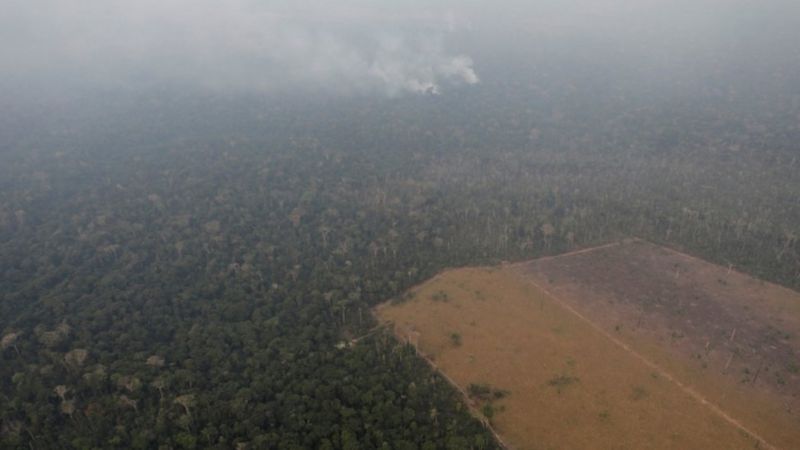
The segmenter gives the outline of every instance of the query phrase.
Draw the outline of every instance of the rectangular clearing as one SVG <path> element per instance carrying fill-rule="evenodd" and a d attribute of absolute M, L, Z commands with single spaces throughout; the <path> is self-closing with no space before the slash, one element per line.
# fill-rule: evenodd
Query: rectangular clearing
<path fill-rule="evenodd" d="M 631 242 L 496 268 L 469 268 L 446 271 L 409 292 L 406 300 L 386 303 L 375 310 L 383 322 L 391 322 L 396 335 L 409 342 L 467 396 L 476 413 L 491 416 L 491 424 L 509 446 L 516 449 L 638 448 L 800 448 L 800 420 L 794 406 L 798 393 L 791 358 L 797 363 L 800 310 L 800 295 L 678 253 L 640 241 Z M 759 358 L 744 354 L 765 338 L 766 342 Z M 707 312 L 677 312 L 692 305 Z M 728 277 L 725 285 L 714 278 L 722 275 Z"/>

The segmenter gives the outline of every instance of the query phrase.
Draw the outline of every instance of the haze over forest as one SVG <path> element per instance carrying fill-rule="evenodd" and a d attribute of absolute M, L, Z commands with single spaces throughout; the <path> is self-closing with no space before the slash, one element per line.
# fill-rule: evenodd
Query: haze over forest
<path fill-rule="evenodd" d="M 0 448 L 281 448 L 481 449 L 501 446 L 487 423 L 474 416 L 457 390 L 406 345 L 380 327 L 370 311 L 444 269 L 527 260 L 636 236 L 797 291 L 800 283 L 800 3 L 789 0 L 412 1 L 98 0 L 5 0 L 0 21 Z M 799 344 L 792 340 L 794 356 L 785 361 L 785 373 L 797 375 Z"/>

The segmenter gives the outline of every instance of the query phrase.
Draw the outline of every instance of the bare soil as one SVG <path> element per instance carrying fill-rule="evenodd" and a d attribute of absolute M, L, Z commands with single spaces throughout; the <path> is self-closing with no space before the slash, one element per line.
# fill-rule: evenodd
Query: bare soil
<path fill-rule="evenodd" d="M 610 332 L 639 351 L 649 355 L 687 385 L 694 386 L 713 402 L 738 417 L 746 418 L 757 429 L 774 428 L 775 421 L 792 430 L 800 430 L 800 293 L 756 279 L 726 267 L 721 267 L 680 252 L 639 240 L 628 240 L 617 244 L 572 254 L 542 259 L 515 265 L 513 269 L 591 319 L 593 323 Z M 785 448 L 800 448 L 800 438 L 791 432 L 792 439 L 780 440 Z"/>
<path fill-rule="evenodd" d="M 376 308 L 376 314 L 384 323 L 391 323 L 395 334 L 413 345 L 462 392 L 474 411 L 492 414 L 491 424 L 508 446 L 516 449 L 763 448 L 800 448 L 799 374 L 800 294 L 644 241 L 631 241 L 518 264 L 489 268 L 469 268 L 445 271 L 409 292 L 408 300 L 389 302 Z M 469 398 L 469 385 L 484 385 L 504 395 Z"/>

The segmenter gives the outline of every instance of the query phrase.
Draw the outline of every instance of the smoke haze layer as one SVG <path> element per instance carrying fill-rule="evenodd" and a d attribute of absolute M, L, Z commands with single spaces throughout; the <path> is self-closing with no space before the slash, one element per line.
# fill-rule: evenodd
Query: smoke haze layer
<path fill-rule="evenodd" d="M 450 1 L 369 2 L 365 0 L 311 1 L 113 0 L 7 0 L 0 15 L 0 96 L 32 92 L 61 93 L 84 89 L 137 91 L 157 87 L 197 89 L 219 92 L 361 94 L 391 96 L 446 93 L 453 88 L 516 78 L 539 82 L 560 65 L 604 85 L 598 74 L 610 73 L 615 81 L 672 97 L 675 89 L 710 82 L 717 86 L 741 79 L 739 90 L 764 84 L 783 87 L 797 83 L 800 64 L 800 3 L 784 0 L 761 2 L 746 0 L 648 0 L 632 3 L 618 0 Z"/>
<path fill-rule="evenodd" d="M 335 6 L 324 6 L 307 3 L 192 0 L 89 0 L 78 2 L 51 0 L 32 2 L 10 0 L 0 21 L 1 82 L 15 86 L 112 87 L 147 87 L 155 84 L 190 85 L 203 88 L 266 91 L 305 89 L 344 93 L 379 93 L 393 96 L 405 93 L 438 93 L 448 85 L 475 84 L 479 80 L 469 56 L 450 52 L 445 47 L 444 36 L 456 26 L 453 17 L 442 11 L 415 12 L 372 7 L 360 2 L 337 2 Z"/>

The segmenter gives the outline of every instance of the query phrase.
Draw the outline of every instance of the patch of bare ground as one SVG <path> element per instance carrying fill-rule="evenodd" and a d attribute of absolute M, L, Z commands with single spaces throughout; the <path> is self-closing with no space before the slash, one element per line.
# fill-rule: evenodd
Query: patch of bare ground
<path fill-rule="evenodd" d="M 548 290 L 563 302 L 590 318 L 596 324 L 639 352 L 648 356 L 683 383 L 702 393 L 711 402 L 748 424 L 754 431 L 773 437 L 769 441 L 782 448 L 800 448 L 800 293 L 753 278 L 726 267 L 721 267 L 682 253 L 639 240 L 629 240 L 618 244 L 580 253 L 542 259 L 514 266 L 514 270 Z"/>
<path fill-rule="evenodd" d="M 494 268 L 470 268 L 445 271 L 409 292 L 405 301 L 385 303 L 374 311 L 381 321 L 391 324 L 396 335 L 412 344 L 461 391 L 475 411 L 487 417 L 508 446 L 516 449 L 651 448 L 697 449 L 716 448 L 800 448 L 800 427 L 798 397 L 798 338 L 800 334 L 800 294 L 659 246 L 634 240 L 564 255 Z"/>

